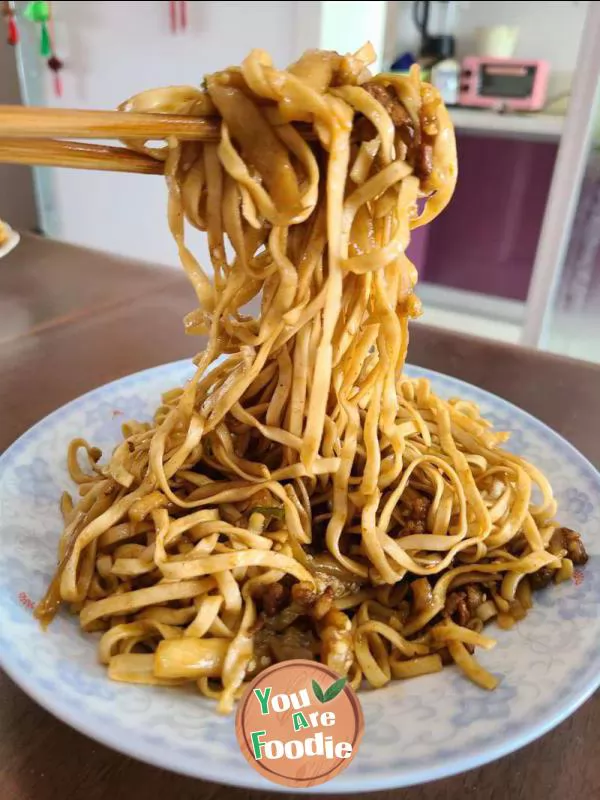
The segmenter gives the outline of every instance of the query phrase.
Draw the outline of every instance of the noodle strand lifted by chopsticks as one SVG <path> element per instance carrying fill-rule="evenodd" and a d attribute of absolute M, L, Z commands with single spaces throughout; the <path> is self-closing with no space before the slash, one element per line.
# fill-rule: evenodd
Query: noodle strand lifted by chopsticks
<path fill-rule="evenodd" d="M 536 468 L 499 448 L 508 436 L 494 431 L 472 403 L 436 398 L 427 381 L 403 376 L 410 318 L 420 314 L 415 269 L 406 256 L 411 230 L 433 219 L 451 199 L 457 175 L 453 128 L 436 89 L 421 81 L 416 67 L 408 76 L 369 74 L 372 50 L 368 45 L 352 56 L 311 50 L 286 70 L 277 70 L 266 53 L 254 50 L 241 66 L 207 76 L 204 91 L 180 86 L 140 93 L 122 106 L 125 110 L 221 117 L 221 139 L 216 145 L 170 140 L 162 150 L 134 140 L 127 145 L 164 161 L 169 193 L 168 222 L 199 304 L 184 320 L 189 334 L 208 333 L 208 346 L 196 359 L 196 374 L 184 387 L 167 392 L 151 423 L 128 422 L 108 464 L 100 466 L 100 452 L 79 438 L 71 443 L 68 461 L 80 498 L 63 497 L 64 528 L 57 572 L 36 614 L 46 624 L 65 601 L 86 631 L 101 631 L 100 657 L 115 680 L 165 685 L 193 682 L 227 712 L 249 678 L 275 660 L 317 658 L 359 685 L 364 680 L 373 686 L 438 670 L 452 660 L 476 683 L 491 690 L 497 682 L 470 654 L 474 648 L 494 645 L 480 630 L 491 619 L 509 627 L 531 607 L 531 590 L 553 579 L 565 580 L 586 557 L 578 536 L 553 522 L 556 506 L 549 483 Z M 186 225 L 206 231 L 214 277 L 210 279 L 184 242 Z M 260 297 L 260 316 L 250 317 L 243 307 Z"/>

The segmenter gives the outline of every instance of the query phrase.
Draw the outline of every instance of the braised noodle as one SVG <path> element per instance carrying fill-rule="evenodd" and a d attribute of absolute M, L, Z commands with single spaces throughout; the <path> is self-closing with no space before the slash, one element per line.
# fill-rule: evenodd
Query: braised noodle
<path fill-rule="evenodd" d="M 135 140 L 126 144 L 166 162 L 169 225 L 199 304 L 184 320 L 189 334 L 208 334 L 208 345 L 195 359 L 195 376 L 182 388 L 166 392 L 152 422 L 126 422 L 122 440 L 103 467 L 100 451 L 79 438 L 70 443 L 67 464 L 80 496 L 63 495 L 64 525 L 56 574 L 35 614 L 46 625 L 64 602 L 77 614 L 84 631 L 102 631 L 98 654 L 114 680 L 164 685 L 192 682 L 227 713 L 250 677 L 272 662 L 296 657 L 320 659 L 357 686 L 381 687 L 392 680 L 433 672 L 454 661 L 478 685 L 492 690 L 498 681 L 473 658 L 473 648 L 492 648 L 495 642 L 481 631 L 490 619 L 508 628 L 531 607 L 532 588 L 569 578 L 586 556 L 578 536 L 554 522 L 556 506 L 548 480 L 533 465 L 499 448 L 509 435 L 494 431 L 472 402 L 436 397 L 427 380 L 403 376 L 410 318 L 419 315 L 415 269 L 405 254 L 411 230 L 432 220 L 450 200 L 458 174 L 452 124 L 436 90 L 420 80 L 419 73 L 369 75 L 370 45 L 352 56 L 312 50 L 286 70 L 277 70 L 266 53 L 255 49 L 241 65 L 206 77 L 204 88 L 172 87 L 140 93 L 122 106 L 129 110 L 221 117 L 223 130 L 218 144 L 170 141 L 163 150 Z M 207 232 L 214 278 L 209 279 L 184 242 L 185 224 Z M 259 318 L 246 314 L 245 305 L 260 298 Z"/>

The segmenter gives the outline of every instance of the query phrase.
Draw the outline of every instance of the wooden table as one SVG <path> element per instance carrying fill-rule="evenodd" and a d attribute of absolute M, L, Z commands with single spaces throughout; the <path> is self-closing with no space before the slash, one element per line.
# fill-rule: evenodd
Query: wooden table
<path fill-rule="evenodd" d="M 183 336 L 181 316 L 194 306 L 193 292 L 179 273 L 28 236 L 0 265 L 0 446 L 6 447 L 35 422 L 60 405 L 105 382 L 137 370 L 194 354 L 202 346 L 199 340 Z M 93 742 L 59 722 L 35 704 L 5 676 L 0 673 L 0 800 L 129 800 L 258 799 L 259 794 L 191 780 L 134 761 Z M 600 462 L 600 367 L 420 326 L 413 326 L 410 362 L 454 375 L 503 396 L 542 419 L 572 442 L 598 466 Z M 379 797 L 397 800 L 447 800 L 472 797 L 484 800 L 589 800 L 600 797 L 600 693 L 596 693 L 578 712 L 552 732 L 518 752 L 468 773 L 412 789 L 383 793 Z"/>

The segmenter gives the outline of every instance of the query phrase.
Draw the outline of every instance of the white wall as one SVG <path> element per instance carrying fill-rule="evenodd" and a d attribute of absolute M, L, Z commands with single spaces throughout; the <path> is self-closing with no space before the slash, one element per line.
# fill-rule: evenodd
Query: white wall
<path fill-rule="evenodd" d="M 382 51 L 387 2 L 363 2 L 279 2 L 188 2 L 188 31 L 174 36 L 169 26 L 169 4 L 165 2 L 53 2 L 58 53 L 65 63 L 63 98 L 54 98 L 48 72 L 37 54 L 37 28 L 24 23 L 22 52 L 27 103 L 34 105 L 60 105 L 67 107 L 110 109 L 134 93 L 157 86 L 181 83 L 199 84 L 204 74 L 241 61 L 252 47 L 268 49 L 277 64 L 284 66 L 299 56 L 304 49 L 315 46 L 352 52 L 370 39 L 378 51 Z M 36 170 L 42 222 L 47 234 L 74 243 L 166 264 L 177 264 L 177 257 L 166 223 L 166 188 L 158 177 L 66 170 Z M 204 237 L 191 231 L 190 240 L 206 266 L 208 261 Z M 18 7 L 21 12 L 27 3 L 19 1 Z"/>
<path fill-rule="evenodd" d="M 504 0 L 491 1 L 487 0 L 466 2 L 459 0 L 457 14 L 457 44 L 459 57 L 475 52 L 475 28 L 500 24 L 515 25 L 521 29 L 515 55 L 522 58 L 544 59 L 550 62 L 554 74 L 551 83 L 551 91 L 561 91 L 569 82 L 571 73 L 575 69 L 580 38 L 587 9 L 587 2 L 570 2 L 566 0 L 554 0 L 543 2 L 512 2 Z M 392 4 L 397 10 L 389 24 L 395 28 L 395 50 L 393 57 L 407 50 L 416 52 L 419 41 L 419 36 L 413 23 L 411 12 L 412 2 L 398 2 Z"/>
<path fill-rule="evenodd" d="M 321 17 L 320 48 L 334 50 L 342 53 L 355 52 L 369 40 L 377 52 L 378 60 L 370 67 L 373 72 L 381 71 L 384 35 L 386 20 L 387 3 L 380 0 L 352 0 L 348 2 L 340 2 L 340 0 L 328 0 L 321 3 Z"/>
<path fill-rule="evenodd" d="M 295 31 L 299 7 L 316 4 L 289 2 L 188 2 L 188 31 L 174 36 L 169 29 L 168 2 L 139 2 L 55 2 L 56 34 L 59 54 L 65 62 L 63 99 L 58 101 L 53 95 L 46 71 L 36 55 L 35 32 L 23 24 L 25 38 L 23 49 L 30 102 L 69 107 L 111 109 L 136 92 L 157 86 L 181 83 L 199 84 L 206 73 L 241 61 L 252 47 L 268 49 L 277 64 L 285 65 L 297 57 L 298 51 L 312 35 L 305 25 L 302 36 Z M 50 182 L 46 170 L 45 213 L 48 234 L 74 243 L 166 264 L 177 264 L 177 255 L 166 224 L 166 190 L 161 177 L 67 170 L 53 170 Z M 197 246 L 205 254 L 204 243 Z"/>

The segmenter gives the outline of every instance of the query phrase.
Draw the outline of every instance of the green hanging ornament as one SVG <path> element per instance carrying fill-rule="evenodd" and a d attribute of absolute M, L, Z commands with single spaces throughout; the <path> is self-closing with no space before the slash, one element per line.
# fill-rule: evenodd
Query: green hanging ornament
<path fill-rule="evenodd" d="M 25 18 L 32 22 L 40 23 L 40 55 L 44 58 L 48 58 L 52 53 L 52 48 L 47 23 L 50 17 L 50 10 L 49 3 L 42 0 L 28 3 L 24 11 Z"/>
<path fill-rule="evenodd" d="M 40 55 L 44 58 L 48 58 L 52 54 L 52 50 L 48 28 L 45 22 L 41 22 L 41 27 L 40 50 Z"/>
<path fill-rule="evenodd" d="M 29 2 L 24 10 L 24 17 L 29 21 L 40 25 L 40 39 L 39 48 L 41 57 L 47 61 L 47 65 L 53 75 L 54 90 L 57 97 L 62 97 L 62 81 L 59 73 L 63 68 L 63 63 L 56 54 L 55 49 L 53 23 L 52 2 L 41 1 Z"/>
<path fill-rule="evenodd" d="M 42 0 L 28 3 L 24 11 L 24 17 L 30 21 L 40 23 L 48 21 L 50 13 L 48 2 Z"/>

